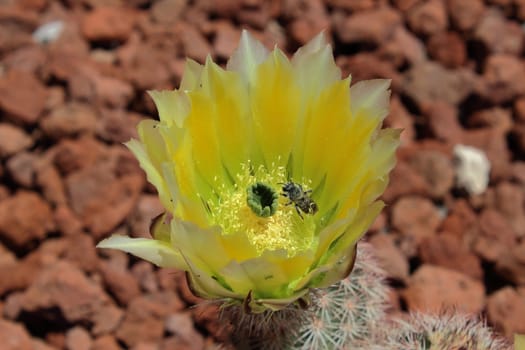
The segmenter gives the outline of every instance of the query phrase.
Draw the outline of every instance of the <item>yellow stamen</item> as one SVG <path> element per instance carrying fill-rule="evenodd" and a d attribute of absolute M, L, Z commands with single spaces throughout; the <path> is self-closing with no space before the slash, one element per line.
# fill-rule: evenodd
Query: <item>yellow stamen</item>
<path fill-rule="evenodd" d="M 293 204 L 287 205 L 288 199 L 280 195 L 276 212 L 272 216 L 264 217 L 256 215 L 247 203 L 247 197 L 246 188 L 257 183 L 263 183 L 274 189 L 277 193 L 281 193 L 282 184 L 287 182 L 286 169 L 282 166 L 271 165 L 268 169 L 261 165 L 254 170 L 250 164 L 242 164 L 240 173 L 235 176 L 236 183 L 233 187 L 222 184 L 216 184 L 217 200 L 211 200 L 207 203 L 209 207 L 211 221 L 222 228 L 224 234 L 230 234 L 238 232 L 244 232 L 259 254 L 267 250 L 276 250 L 283 249 L 287 250 L 289 256 L 293 256 L 298 252 L 303 251 L 308 247 L 312 246 L 315 230 L 315 221 L 311 215 L 303 215 L 304 219 L 299 216 Z M 302 182 L 303 188 L 308 189 L 308 183 Z"/>

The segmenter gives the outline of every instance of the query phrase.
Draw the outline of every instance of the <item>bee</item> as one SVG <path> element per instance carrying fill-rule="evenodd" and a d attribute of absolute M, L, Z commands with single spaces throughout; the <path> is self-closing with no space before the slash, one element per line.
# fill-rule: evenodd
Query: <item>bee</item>
<path fill-rule="evenodd" d="M 301 213 L 301 211 L 307 214 L 315 214 L 318 210 L 318 206 L 308 195 L 313 191 L 311 190 L 304 191 L 302 185 L 297 183 L 292 182 L 282 183 L 282 191 L 281 195 L 285 197 L 290 201 L 284 205 L 289 205 L 294 204 L 296 210 L 301 219 L 304 219 Z"/>

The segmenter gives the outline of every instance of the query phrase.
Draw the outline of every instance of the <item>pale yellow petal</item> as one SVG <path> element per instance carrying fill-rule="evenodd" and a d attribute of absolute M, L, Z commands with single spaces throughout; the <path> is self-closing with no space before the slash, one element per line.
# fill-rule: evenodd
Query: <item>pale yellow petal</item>
<path fill-rule="evenodd" d="M 131 238 L 126 236 L 114 235 L 103 240 L 97 244 L 97 248 L 107 248 L 120 250 L 129 253 L 145 260 L 149 261 L 158 266 L 171 268 L 186 269 L 187 265 L 178 251 L 172 247 L 170 243 L 152 239 L 140 238 Z"/>
<path fill-rule="evenodd" d="M 201 76 L 203 68 L 203 66 L 197 62 L 191 59 L 187 59 L 185 65 L 182 80 L 180 86 L 180 91 L 184 91 L 195 90 L 199 85 L 201 80 Z"/>
<path fill-rule="evenodd" d="M 286 57 L 280 50 L 276 49 L 258 68 L 256 82 L 251 95 L 251 106 L 256 139 L 261 148 L 266 165 L 274 164 L 279 165 L 286 165 L 295 140 L 297 123 L 301 113 L 300 100 L 300 88 L 295 81 L 290 63 Z"/>
<path fill-rule="evenodd" d="M 258 65 L 265 61 L 269 53 L 269 52 L 263 44 L 257 40 L 247 31 L 243 29 L 241 36 L 239 46 L 235 51 L 227 64 L 227 69 L 229 70 L 238 72 L 246 83 L 251 86 L 254 82 Z"/>
<path fill-rule="evenodd" d="M 515 334 L 514 335 L 514 344 L 515 350 L 525 350 L 525 335 Z"/>
<path fill-rule="evenodd" d="M 148 93 L 154 101 L 158 111 L 160 120 L 170 126 L 174 122 L 179 128 L 183 125 L 184 120 L 188 115 L 190 108 L 189 100 L 184 92 L 176 90 L 165 90 L 161 91 L 148 91 Z"/>

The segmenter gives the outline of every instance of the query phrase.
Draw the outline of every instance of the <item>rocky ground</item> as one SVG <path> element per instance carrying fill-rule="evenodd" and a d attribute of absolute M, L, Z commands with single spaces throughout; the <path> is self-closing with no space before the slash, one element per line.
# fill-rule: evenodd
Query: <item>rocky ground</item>
<path fill-rule="evenodd" d="M 202 62 L 208 54 L 223 64 L 233 51 L 244 26 L 271 48 L 276 43 L 290 53 L 323 29 L 334 44 L 337 62 L 346 74 L 352 73 L 354 80 L 383 77 L 392 79 L 393 99 L 388 125 L 404 129 L 398 163 L 384 198 L 388 205 L 368 234 L 391 279 L 394 310 L 437 309 L 443 304 L 486 315 L 490 324 L 504 335 L 525 331 L 525 94 L 524 42 L 525 0 L 219 0 L 0 0 L 0 315 L 0 348 L 10 350 L 210 349 L 224 338 L 213 307 L 191 308 L 196 299 L 188 292 L 180 272 L 161 270 L 119 252 L 95 250 L 95 243 L 112 232 L 140 236 L 146 235 L 150 219 L 163 209 L 132 155 L 120 144 L 134 136 L 137 121 L 155 116 L 154 106 L 145 93 L 148 89 L 174 88 L 179 82 L 186 55 Z M 453 146 L 459 143 L 483 149 L 491 163 L 490 186 L 482 195 L 469 195 L 454 185 Z M 56 41 L 50 31 L 34 33 L 42 25 L 54 21 L 63 27 Z"/>

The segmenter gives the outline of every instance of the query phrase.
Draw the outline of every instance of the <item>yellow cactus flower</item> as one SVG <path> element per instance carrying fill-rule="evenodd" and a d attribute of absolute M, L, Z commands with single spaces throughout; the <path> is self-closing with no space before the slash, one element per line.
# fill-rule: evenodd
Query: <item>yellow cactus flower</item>
<path fill-rule="evenodd" d="M 340 69 L 335 65 L 331 48 L 321 34 L 297 51 L 290 61 L 280 49 L 269 51 L 244 30 L 238 47 L 224 69 L 208 58 L 203 66 L 188 59 L 180 88 L 173 91 L 155 91 L 149 92 L 157 107 L 160 121 L 144 120 L 138 126 L 140 140 L 131 140 L 126 144 L 138 159 L 149 180 L 157 189 L 166 213 L 152 224 L 152 239 L 126 237 L 115 235 L 99 243 L 98 247 L 120 249 L 160 266 L 185 270 L 192 290 L 201 297 L 242 303 L 247 313 L 281 309 L 294 302 L 306 302 L 309 289 L 328 286 L 346 277 L 353 266 L 357 242 L 384 206 L 378 199 L 387 185 L 389 172 L 394 166 L 400 131 L 380 128 L 389 106 L 389 80 L 373 80 L 360 82 L 350 87 L 350 78 L 342 79 Z"/>
<path fill-rule="evenodd" d="M 514 334 L 514 344 L 515 350 L 525 350 L 525 334 Z"/>

